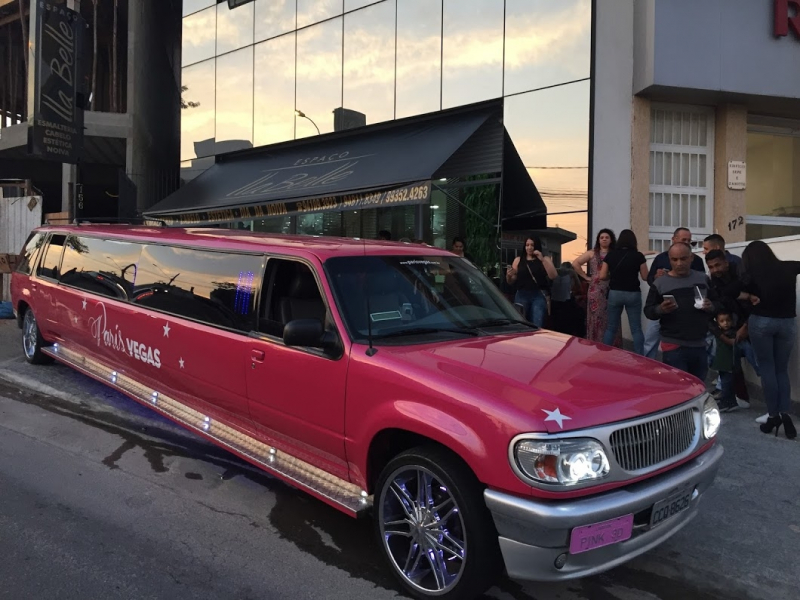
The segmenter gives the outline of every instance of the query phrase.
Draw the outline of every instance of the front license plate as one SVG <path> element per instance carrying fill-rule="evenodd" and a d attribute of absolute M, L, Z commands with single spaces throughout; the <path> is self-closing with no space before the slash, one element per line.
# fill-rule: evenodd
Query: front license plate
<path fill-rule="evenodd" d="M 570 554 L 576 554 L 624 541 L 631 537 L 633 528 L 633 513 L 618 518 L 594 524 L 574 528 L 571 534 L 570 545 Z"/>
<path fill-rule="evenodd" d="M 654 527 L 687 509 L 690 505 L 694 487 L 692 486 L 682 490 L 659 502 L 654 505 L 652 511 L 650 526 Z"/>

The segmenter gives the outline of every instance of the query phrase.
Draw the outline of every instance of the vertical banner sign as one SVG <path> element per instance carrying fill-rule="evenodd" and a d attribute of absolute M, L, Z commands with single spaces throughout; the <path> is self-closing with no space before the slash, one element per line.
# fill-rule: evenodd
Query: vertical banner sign
<path fill-rule="evenodd" d="M 64 163 L 77 164 L 83 141 L 83 108 L 78 106 L 80 79 L 78 67 L 78 60 L 80 53 L 80 37 L 83 31 L 80 14 L 63 6 L 43 0 L 33 0 L 33 57 L 34 62 L 33 120 L 29 135 L 29 152 L 46 159 Z"/>

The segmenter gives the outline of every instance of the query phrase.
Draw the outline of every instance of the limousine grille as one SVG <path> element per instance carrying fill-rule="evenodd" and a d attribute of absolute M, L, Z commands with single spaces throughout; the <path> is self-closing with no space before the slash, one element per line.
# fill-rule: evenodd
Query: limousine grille
<path fill-rule="evenodd" d="M 611 447 L 618 464 L 626 471 L 636 471 L 649 468 L 679 456 L 691 448 L 696 435 L 696 426 L 693 408 L 688 408 L 683 411 L 614 431 L 610 438 Z"/>

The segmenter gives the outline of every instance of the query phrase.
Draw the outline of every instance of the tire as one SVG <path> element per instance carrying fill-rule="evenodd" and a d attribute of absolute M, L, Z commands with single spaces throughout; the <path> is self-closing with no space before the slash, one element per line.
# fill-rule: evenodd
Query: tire
<path fill-rule="evenodd" d="M 33 310 L 29 307 L 25 312 L 23 319 L 22 336 L 22 347 L 27 362 L 38 365 L 53 363 L 53 358 L 43 353 L 42 348 L 49 345 L 43 338 L 39 329 Z"/>
<path fill-rule="evenodd" d="M 476 598 L 495 582 L 503 566 L 496 531 L 483 499 L 483 487 L 469 468 L 448 451 L 436 446 L 423 446 L 403 452 L 389 462 L 380 474 L 375 493 L 374 525 L 378 541 L 393 571 L 407 591 L 417 598 L 455 600 Z M 428 491 L 420 496 L 420 488 Z"/>

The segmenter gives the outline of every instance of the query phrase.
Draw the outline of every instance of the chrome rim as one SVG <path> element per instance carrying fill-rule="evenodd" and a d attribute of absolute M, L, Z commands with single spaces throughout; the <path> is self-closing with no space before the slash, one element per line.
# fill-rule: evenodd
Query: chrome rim
<path fill-rule="evenodd" d="M 25 314 L 23 330 L 23 346 L 26 357 L 31 358 L 33 357 L 36 350 L 37 338 L 38 331 L 35 317 L 32 311 L 29 309 Z"/>
<path fill-rule="evenodd" d="M 464 523 L 456 500 L 445 484 L 426 468 L 418 467 L 401 467 L 389 477 L 382 491 L 379 519 L 384 546 L 395 568 L 410 585 L 430 595 L 439 595 L 447 593 L 457 584 L 463 572 L 467 554 Z"/>

